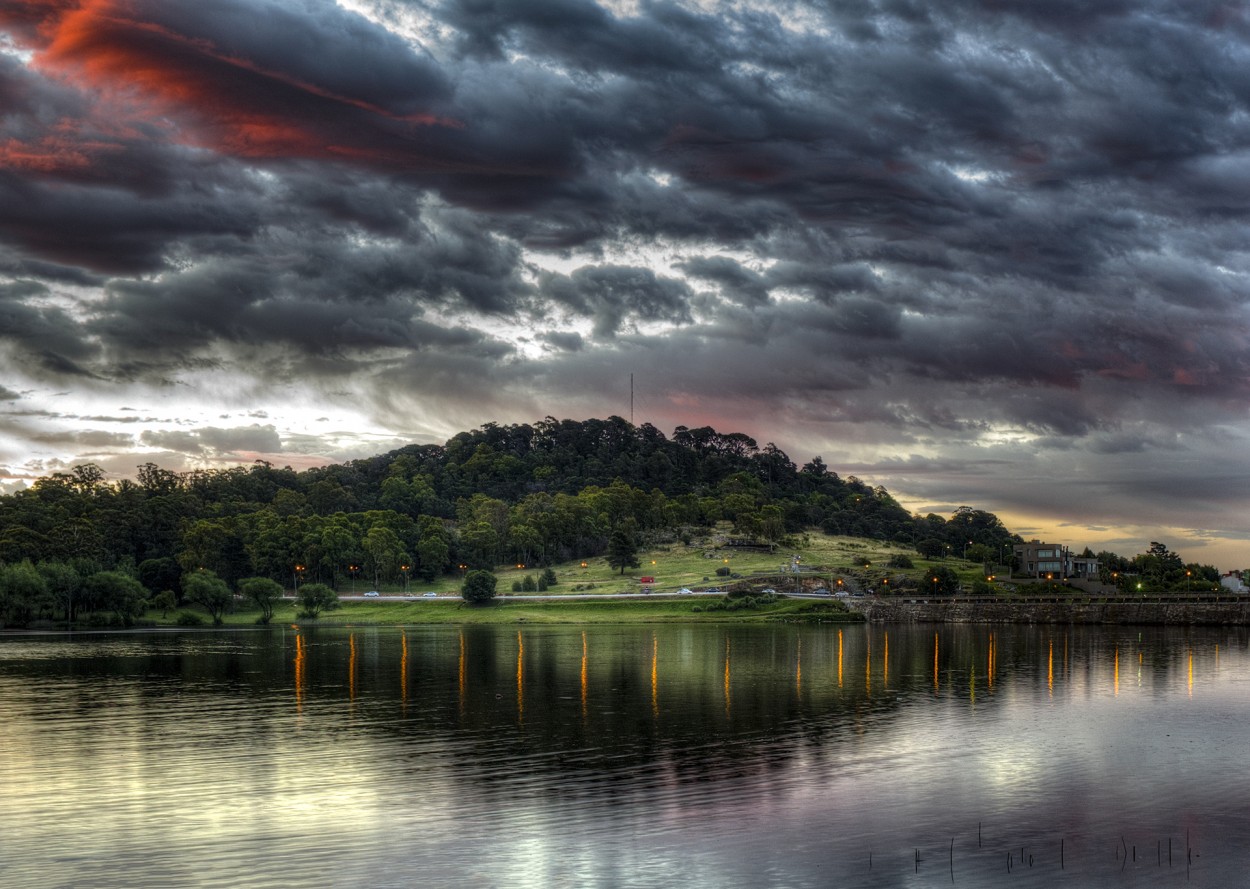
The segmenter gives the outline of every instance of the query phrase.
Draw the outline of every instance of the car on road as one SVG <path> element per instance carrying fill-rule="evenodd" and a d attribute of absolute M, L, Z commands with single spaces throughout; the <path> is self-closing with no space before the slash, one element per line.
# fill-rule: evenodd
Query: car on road
<path fill-rule="evenodd" d="M 761 593 L 765 595 L 775 595 L 777 591 L 773 588 L 769 587 L 762 590 Z"/>
<path fill-rule="evenodd" d="M 427 592 L 423 594 L 423 598 L 437 597 L 437 593 L 435 592 Z"/>
<path fill-rule="evenodd" d="M 365 597 L 379 597 L 380 593 L 377 591 L 369 591 L 364 594 Z"/>
<path fill-rule="evenodd" d="M 678 594 L 692 594 L 692 590 L 688 588 L 682 587 L 684 588 L 679 589 Z"/>

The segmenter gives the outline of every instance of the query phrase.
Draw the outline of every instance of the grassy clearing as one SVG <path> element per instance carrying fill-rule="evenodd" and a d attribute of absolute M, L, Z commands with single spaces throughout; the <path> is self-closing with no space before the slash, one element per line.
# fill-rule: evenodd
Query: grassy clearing
<path fill-rule="evenodd" d="M 641 576 L 653 576 L 657 591 L 674 591 L 682 587 L 726 586 L 729 580 L 716 574 L 717 568 L 726 568 L 745 577 L 777 575 L 790 566 L 792 558 L 797 556 L 811 578 L 823 577 L 833 583 L 840 576 L 866 589 L 884 589 L 901 580 L 909 580 L 918 590 L 933 567 L 944 566 L 954 570 L 966 586 L 983 577 L 983 565 L 958 559 L 922 560 L 911 547 L 881 541 L 811 532 L 800 537 L 792 547 L 780 547 L 772 553 L 718 545 L 715 536 L 688 544 L 672 543 L 639 552 L 640 566 L 623 573 L 608 566 L 605 556 L 553 565 L 559 583 L 545 591 L 552 596 L 577 592 L 614 593 L 639 591 Z M 419 594 L 432 591 L 442 595 L 458 595 L 462 579 L 457 573 L 429 582 L 413 579 L 407 584 L 385 584 L 376 586 L 362 579 L 340 589 L 343 594 L 359 594 L 374 588 L 386 595 Z M 537 581 L 542 567 L 506 565 L 495 568 L 500 596 L 511 593 L 513 583 L 522 581 L 527 574 Z M 913 569 L 893 569 L 886 566 L 894 555 L 906 555 L 913 561 Z M 727 527 L 722 529 L 721 537 L 727 536 Z"/>
<path fill-rule="evenodd" d="M 801 536 L 792 547 L 780 547 L 772 553 L 718 545 L 715 537 L 689 544 L 673 543 L 639 552 L 640 567 L 622 573 L 609 567 L 604 557 L 553 565 L 559 583 L 547 590 L 548 596 L 588 592 L 607 594 L 640 591 L 640 577 L 653 576 L 657 592 L 736 584 L 774 585 L 786 592 L 795 578 L 782 576 L 796 556 L 805 570 L 800 576 L 809 587 L 820 584 L 832 587 L 842 578 L 846 589 L 885 592 L 905 587 L 922 592 L 934 566 L 952 568 L 966 587 L 983 576 L 983 565 L 956 559 L 922 560 L 911 547 L 867 539 L 812 533 Z M 783 601 L 753 610 L 696 612 L 693 606 L 709 604 L 705 599 L 498 603 L 486 608 L 471 608 L 456 602 L 399 599 L 395 597 L 433 592 L 446 596 L 458 595 L 462 578 L 450 575 L 431 583 L 412 580 L 406 585 L 377 586 L 384 596 L 376 602 L 345 602 L 340 610 L 323 614 L 317 621 L 322 624 L 426 624 L 543 622 L 562 623 L 683 621 L 736 622 L 787 619 L 827 619 L 829 615 L 804 609 L 813 603 Z M 543 569 L 530 566 L 504 566 L 496 569 L 498 595 L 510 595 L 513 582 L 530 575 L 536 579 Z M 144 618 L 162 626 L 175 625 L 178 612 L 204 613 L 194 607 L 183 607 L 165 616 L 150 611 Z M 225 617 L 227 626 L 253 626 L 260 612 L 243 610 Z M 298 623 L 296 606 L 288 601 L 275 610 L 274 623 Z M 887 562 L 895 555 L 907 555 L 914 564 L 912 569 L 892 569 Z M 359 595 L 375 586 L 359 580 L 339 592 Z M 738 581 L 715 574 L 720 567 L 742 576 Z M 996 583 L 995 591 L 1002 595 L 1012 587 Z"/>

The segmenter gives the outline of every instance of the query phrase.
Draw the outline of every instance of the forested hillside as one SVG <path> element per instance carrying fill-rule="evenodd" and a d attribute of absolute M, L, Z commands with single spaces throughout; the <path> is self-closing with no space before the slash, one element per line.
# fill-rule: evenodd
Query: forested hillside
<path fill-rule="evenodd" d="M 108 588 L 94 591 L 86 581 L 101 571 L 135 579 L 143 586 L 124 595 L 183 590 L 182 574 L 204 568 L 233 585 L 244 577 L 267 577 L 289 586 L 299 579 L 337 586 L 353 575 L 383 584 L 402 574 L 431 579 L 450 570 L 520 562 L 540 566 L 604 553 L 613 534 L 628 534 L 640 543 L 689 538 L 719 523 L 731 523 L 734 534 L 772 545 L 804 529 L 932 546 L 939 542 L 962 552 L 971 542 L 994 552 L 1013 538 L 994 515 L 965 507 L 950 517 L 910 515 L 882 488 L 839 476 L 817 458 L 799 468 L 772 443 L 761 447 L 748 435 L 678 427 L 670 438 L 654 427 L 612 418 L 581 421 L 547 419 L 532 425 L 488 425 L 457 435 L 443 445 L 413 445 L 373 458 L 299 472 L 266 464 L 176 474 L 149 463 L 139 468 L 136 480 L 107 481 L 97 466 L 85 465 L 38 480 L 31 488 L 0 499 L 0 603 L 10 624 L 52 610 L 107 608 Z"/>

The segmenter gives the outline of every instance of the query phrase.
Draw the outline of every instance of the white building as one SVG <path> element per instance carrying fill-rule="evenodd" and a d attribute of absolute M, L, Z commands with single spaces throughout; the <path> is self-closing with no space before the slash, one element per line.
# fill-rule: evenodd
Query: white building
<path fill-rule="evenodd" d="M 1228 591 L 1236 593 L 1245 593 L 1250 592 L 1250 587 L 1247 587 L 1242 571 L 1231 571 L 1221 576 L 1220 581 L 1222 588 Z"/>

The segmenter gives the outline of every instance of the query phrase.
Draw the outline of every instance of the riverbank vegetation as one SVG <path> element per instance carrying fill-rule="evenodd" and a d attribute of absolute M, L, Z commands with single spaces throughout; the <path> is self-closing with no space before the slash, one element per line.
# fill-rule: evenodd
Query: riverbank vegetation
<path fill-rule="evenodd" d="M 328 589 L 304 613 L 321 613 L 339 596 L 368 591 L 460 593 L 468 577 L 489 571 L 497 580 L 496 591 L 611 592 L 717 586 L 746 595 L 771 586 L 792 591 L 875 594 L 924 590 L 940 595 L 993 583 L 1017 538 L 991 513 L 963 506 L 948 517 L 911 515 L 883 489 L 835 473 L 818 457 L 799 467 L 771 443 L 761 447 L 747 435 L 678 427 L 670 438 L 648 423 L 637 427 L 616 417 L 578 422 L 548 418 L 534 425 L 487 425 L 438 445 L 413 445 L 373 458 L 298 472 L 268 464 L 177 473 L 146 463 L 132 479 L 109 480 L 97 466 L 84 465 L 37 480 L 30 488 L 0 498 L 0 626 L 127 622 L 203 611 L 216 622 L 250 601 L 260 579 L 292 591 Z"/>

